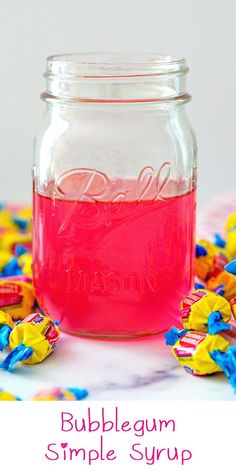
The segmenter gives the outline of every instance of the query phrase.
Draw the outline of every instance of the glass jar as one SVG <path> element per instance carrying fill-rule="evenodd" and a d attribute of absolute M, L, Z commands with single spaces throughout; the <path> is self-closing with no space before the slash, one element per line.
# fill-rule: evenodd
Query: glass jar
<path fill-rule="evenodd" d="M 43 312 L 60 321 L 63 331 L 83 336 L 121 338 L 151 335 L 164 331 L 178 321 L 180 299 L 191 289 L 193 277 L 196 171 L 196 143 L 185 110 L 185 104 L 190 98 L 185 89 L 187 68 L 185 60 L 163 55 L 103 54 L 55 55 L 47 59 L 46 92 L 41 95 L 47 106 L 35 144 L 33 232 L 33 272 L 38 302 Z"/>

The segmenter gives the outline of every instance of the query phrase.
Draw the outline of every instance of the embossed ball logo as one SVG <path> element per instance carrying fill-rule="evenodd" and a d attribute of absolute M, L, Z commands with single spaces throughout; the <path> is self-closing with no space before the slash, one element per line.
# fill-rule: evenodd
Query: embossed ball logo
<path fill-rule="evenodd" d="M 95 169 L 83 168 L 73 169 L 69 171 L 64 173 L 57 179 L 56 186 L 58 193 L 63 196 L 81 201 L 93 201 L 105 196 L 109 188 L 110 183 L 108 177 L 103 173 Z"/>
<path fill-rule="evenodd" d="M 89 202 L 102 201 L 118 202 L 125 201 L 153 201 L 157 199 L 165 199 L 163 192 L 169 182 L 170 174 L 170 163 L 165 161 L 157 171 L 151 166 L 147 166 L 142 169 L 136 178 L 130 179 L 110 178 L 104 173 L 96 169 L 84 168 L 73 169 L 60 175 L 55 184 L 57 193 L 62 197 L 73 200 Z"/>
<path fill-rule="evenodd" d="M 70 211 L 60 226 L 58 234 L 62 234 L 67 228 L 67 226 L 73 216 L 75 211 L 80 211 L 80 217 L 77 223 L 78 227 L 94 228 L 100 225 L 101 212 L 105 210 L 98 205 L 94 205 L 93 212 L 93 216 L 91 219 L 91 206 L 88 214 L 85 204 L 79 208 L 80 203 L 86 203 L 107 202 L 106 211 L 107 224 L 109 224 L 108 218 L 112 219 L 116 218 L 121 220 L 127 217 L 122 204 L 125 202 L 144 202 L 148 205 L 158 199 L 165 200 L 165 191 L 170 181 L 170 163 L 165 161 L 158 170 L 154 170 L 152 166 L 146 166 L 141 170 L 136 178 L 124 179 L 115 177 L 110 178 L 104 173 L 96 169 L 86 168 L 73 169 L 60 175 L 55 184 L 55 189 L 57 194 L 64 199 L 73 201 Z"/>

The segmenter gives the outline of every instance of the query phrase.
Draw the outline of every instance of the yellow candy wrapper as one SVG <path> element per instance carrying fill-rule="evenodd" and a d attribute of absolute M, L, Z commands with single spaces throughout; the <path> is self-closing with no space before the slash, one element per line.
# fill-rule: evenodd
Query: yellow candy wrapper
<path fill-rule="evenodd" d="M 226 236 L 226 245 L 227 253 L 229 254 L 229 258 L 233 260 L 236 256 L 236 227 L 235 229 L 228 232 Z"/>
<path fill-rule="evenodd" d="M 216 291 L 222 295 L 228 300 L 236 296 L 236 277 L 232 274 L 231 274 L 224 270 L 219 274 L 215 277 L 212 277 L 207 281 L 206 286 L 208 290 L 212 291 Z"/>
<path fill-rule="evenodd" d="M 10 334 L 13 328 L 14 328 L 14 324 L 11 315 L 7 313 L 0 310 L 0 351 L 4 350 L 9 344 L 9 340 Z"/>
<path fill-rule="evenodd" d="M 226 221 L 225 228 L 226 233 L 234 229 L 236 229 L 236 212 L 230 215 L 229 216 Z"/>
<path fill-rule="evenodd" d="M 230 303 L 225 298 L 220 295 L 205 289 L 198 289 L 186 296 L 182 301 L 180 307 L 180 312 L 184 328 L 192 330 L 207 332 L 211 334 L 215 334 L 221 331 L 232 329 L 227 323 L 231 318 L 232 314 Z"/>
<path fill-rule="evenodd" d="M 0 243 L 0 248 L 3 250 L 10 251 L 8 252 L 14 253 L 15 248 L 18 244 L 22 245 L 29 250 L 31 249 L 31 242 L 32 240 L 31 233 L 27 232 L 28 233 L 12 232 L 7 232 L 1 236 Z"/>
<path fill-rule="evenodd" d="M 223 336 L 218 334 L 212 335 L 205 333 L 185 330 L 179 331 L 175 328 L 174 328 L 165 335 L 167 345 L 172 345 L 172 352 L 175 357 L 181 366 L 183 366 L 187 372 L 195 376 L 201 376 L 211 374 L 222 371 L 222 367 L 216 363 L 211 356 L 211 353 L 217 351 L 222 352 L 226 352 L 230 345 L 230 343 Z"/>
<path fill-rule="evenodd" d="M 13 212 L 12 213 L 12 219 L 15 225 L 17 225 L 18 229 L 22 231 L 30 231 L 31 229 L 32 211 L 30 207 L 22 207 L 17 210 Z"/>
<path fill-rule="evenodd" d="M 233 213 L 227 218 L 225 227 L 226 235 L 226 249 L 230 259 L 234 259 L 236 256 L 236 213 Z"/>
<path fill-rule="evenodd" d="M 9 263 L 12 258 L 12 253 L 6 250 L 0 250 L 0 272 L 2 272 L 2 271 L 7 264 Z"/>
<path fill-rule="evenodd" d="M 33 364 L 40 363 L 54 351 L 58 344 L 60 337 L 60 332 L 57 324 L 44 315 L 37 313 L 33 313 L 27 317 L 21 322 L 17 324 L 10 334 L 9 344 L 12 351 L 10 352 L 1 365 L 2 368 L 12 371 L 16 363 L 20 361 L 26 364 Z"/>
<path fill-rule="evenodd" d="M 4 325 L 6 325 L 12 328 L 13 330 L 14 326 L 15 326 L 13 321 L 11 315 L 1 310 L 0 311 L 0 328 Z"/>
<path fill-rule="evenodd" d="M 12 315 L 13 320 L 21 320 L 31 313 L 34 305 L 35 299 L 35 290 L 32 284 L 25 282 L 19 281 L 8 281 L 5 279 L 4 281 L 0 281 L 0 309 Z"/>
<path fill-rule="evenodd" d="M 204 240 L 200 240 L 196 246 L 196 256 L 194 261 L 194 265 L 195 273 L 201 280 L 205 281 L 212 277 L 217 275 L 223 271 L 224 267 L 228 261 L 225 250 L 218 247 L 212 243 Z"/>
<path fill-rule="evenodd" d="M 236 297 L 233 297 L 230 301 L 232 312 L 235 319 L 236 321 Z"/>
<path fill-rule="evenodd" d="M 1 389 L 0 390 L 0 401 L 20 401 L 21 399 L 12 394 Z"/>
<path fill-rule="evenodd" d="M 31 276 L 32 274 L 32 255 L 28 253 L 25 253 L 18 257 L 18 263 L 22 270 L 23 274 Z"/>
<path fill-rule="evenodd" d="M 3 230 L 16 232 L 18 231 L 18 227 L 17 226 L 12 219 L 10 211 L 5 208 L 1 208 L 3 209 L 0 209 L 0 226 L 1 230 Z M 6 231 L 2 231 L 4 232 Z"/>
<path fill-rule="evenodd" d="M 0 205 L 0 226 L 1 228 L 13 231 L 25 231 L 31 228 L 32 211 L 30 207 L 16 206 L 8 205 L 2 204 L 4 205 Z"/>

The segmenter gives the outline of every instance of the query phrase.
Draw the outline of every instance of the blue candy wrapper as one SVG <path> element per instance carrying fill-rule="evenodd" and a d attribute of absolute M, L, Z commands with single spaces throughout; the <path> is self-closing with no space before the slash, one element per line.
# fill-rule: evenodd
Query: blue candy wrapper
<path fill-rule="evenodd" d="M 0 366 L 0 368 L 6 369 L 7 370 L 11 372 L 13 369 L 16 363 L 20 362 L 18 361 L 23 361 L 28 359 L 33 353 L 34 352 L 32 348 L 26 346 L 21 343 L 21 344 L 12 350 L 4 360 Z"/>
<path fill-rule="evenodd" d="M 236 275 L 236 259 L 233 260 L 229 263 L 225 265 L 224 269 L 228 272 L 234 275 Z"/>
<path fill-rule="evenodd" d="M 12 330 L 12 328 L 6 325 L 5 325 L 0 328 L 0 351 L 4 350 L 8 345 L 9 344 L 9 340 L 10 334 Z"/>
<path fill-rule="evenodd" d="M 231 330 L 232 328 L 229 324 L 222 321 L 223 317 L 221 313 L 217 311 L 214 311 L 209 315 L 208 320 L 208 331 L 210 335 L 216 334 L 223 331 Z"/>
<path fill-rule="evenodd" d="M 166 333 L 164 335 L 166 341 L 166 345 L 168 345 L 173 346 L 184 334 L 188 332 L 188 330 L 187 329 L 179 330 L 175 327 L 174 327 L 171 329 Z"/>
<path fill-rule="evenodd" d="M 236 393 L 236 346 L 230 346 L 227 350 L 226 352 L 218 350 L 215 350 L 209 353 L 211 357 L 217 365 L 219 365 L 222 370 L 230 381 L 231 385 Z"/>

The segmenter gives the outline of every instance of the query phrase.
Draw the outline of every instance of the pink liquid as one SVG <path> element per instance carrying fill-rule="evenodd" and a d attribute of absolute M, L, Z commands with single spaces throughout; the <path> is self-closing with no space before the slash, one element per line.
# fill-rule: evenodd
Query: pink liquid
<path fill-rule="evenodd" d="M 34 235 L 33 239 L 34 269 L 34 278 L 38 300 L 42 310 L 61 322 L 63 330 L 83 335 L 123 337 L 146 335 L 161 332 L 176 323 L 179 315 L 179 304 L 181 299 L 190 289 L 192 284 L 195 214 L 195 190 L 184 195 L 162 201 L 116 202 L 88 202 L 54 199 L 34 193 Z"/>

